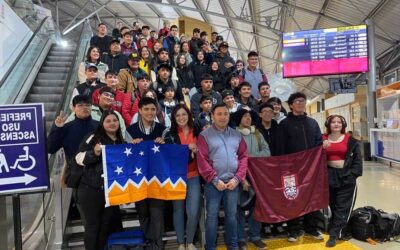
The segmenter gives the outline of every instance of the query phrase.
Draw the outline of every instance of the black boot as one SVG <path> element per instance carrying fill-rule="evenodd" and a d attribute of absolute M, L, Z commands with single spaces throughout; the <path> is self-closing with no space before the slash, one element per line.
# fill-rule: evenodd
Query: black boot
<path fill-rule="evenodd" d="M 334 247 L 336 244 L 337 238 L 333 236 L 330 236 L 328 240 L 329 241 L 327 241 L 325 246 L 329 248 L 332 247 Z"/>

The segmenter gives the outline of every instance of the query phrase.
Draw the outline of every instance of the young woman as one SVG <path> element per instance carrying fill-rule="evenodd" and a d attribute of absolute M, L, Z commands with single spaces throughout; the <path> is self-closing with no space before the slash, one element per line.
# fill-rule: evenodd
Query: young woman
<path fill-rule="evenodd" d="M 329 238 L 326 243 L 326 247 L 334 247 L 338 239 L 342 237 L 342 231 L 346 226 L 350 217 L 355 202 L 356 194 L 356 179 L 362 175 L 363 165 L 360 147 L 358 141 L 345 132 L 347 125 L 345 118 L 339 115 L 332 115 L 327 118 L 325 125 L 328 133 L 323 136 L 323 146 L 326 150 L 328 168 L 328 172 L 330 195 L 330 206 L 332 213 L 332 217 L 329 226 Z"/>
<path fill-rule="evenodd" d="M 77 163 L 82 166 L 83 172 L 77 192 L 77 203 L 80 210 L 84 228 L 84 244 L 86 250 L 93 250 L 104 249 L 108 236 L 112 233 L 122 229 L 122 223 L 119 214 L 119 206 L 114 206 L 105 208 L 104 185 L 103 177 L 102 152 L 101 145 L 123 144 L 123 139 L 117 114 L 111 110 L 104 110 L 100 120 L 100 124 L 95 132 L 87 136 L 81 143 L 78 153 L 75 158 Z"/>
<path fill-rule="evenodd" d="M 206 73 L 207 73 L 208 66 L 205 61 L 204 52 L 200 50 L 200 51 L 197 52 L 196 57 L 196 58 L 189 66 L 193 73 L 195 82 L 195 86 L 196 88 L 200 88 L 201 77 Z"/>
<path fill-rule="evenodd" d="M 186 224 L 186 250 L 196 250 L 196 248 L 193 244 L 193 240 L 197 227 L 199 221 L 201 192 L 200 179 L 196 162 L 195 157 L 197 150 L 196 142 L 197 142 L 195 135 L 193 119 L 190 110 L 183 104 L 178 104 L 173 111 L 171 118 L 171 127 L 165 136 L 165 142 L 172 144 L 181 144 L 188 145 L 190 152 L 187 177 L 187 191 L 186 200 L 179 200 L 173 201 L 173 206 L 174 210 L 173 215 L 174 226 L 177 234 L 177 239 L 179 246 L 178 250 L 185 250 L 185 206 L 186 208 L 187 221 Z"/>
<path fill-rule="evenodd" d="M 208 71 L 208 73 L 212 75 L 213 79 L 213 90 L 218 92 L 221 93 L 221 91 L 225 89 L 225 80 L 222 74 L 219 69 L 219 65 L 217 61 L 213 61 L 210 65 Z"/>
<path fill-rule="evenodd" d="M 247 151 L 250 157 L 267 157 L 271 155 L 268 144 L 264 139 L 262 135 L 255 126 L 252 126 L 252 114 L 254 118 L 258 115 L 255 112 L 244 109 L 240 109 L 234 114 L 236 123 L 237 129 L 241 134 L 245 141 L 247 146 Z M 254 210 L 255 206 L 254 205 L 249 208 L 249 212 L 248 221 L 249 227 L 248 236 L 250 241 L 259 249 L 266 249 L 266 244 L 262 242 L 260 235 L 261 231 L 261 222 L 254 220 Z M 238 220 L 237 232 L 239 249 L 243 249 L 246 247 L 245 226 L 246 217 L 244 211 L 238 208 L 237 220 Z M 245 191 L 248 191 L 251 185 L 246 178 L 242 183 L 240 188 Z"/>
<path fill-rule="evenodd" d="M 189 66 L 190 64 L 193 60 L 193 58 L 190 52 L 189 42 L 188 44 L 188 42 L 185 42 L 181 43 L 181 53 L 185 56 L 186 62 L 186 66 Z"/>
<path fill-rule="evenodd" d="M 145 71 L 147 75 L 150 75 L 150 67 L 149 67 L 152 60 L 152 57 L 149 49 L 147 46 L 143 46 L 139 51 L 139 56 L 140 54 L 141 59 L 139 63 L 139 68 L 140 68 Z"/>
<path fill-rule="evenodd" d="M 182 88 L 182 90 L 184 94 L 188 94 L 190 90 L 194 87 L 194 78 L 193 73 L 186 63 L 186 59 L 185 55 L 181 53 L 181 54 L 178 55 L 177 60 L 177 66 L 176 68 L 177 72 L 177 76 L 179 80 L 179 82 Z"/>
<path fill-rule="evenodd" d="M 101 82 L 105 82 L 105 74 L 108 70 L 108 65 L 100 61 L 100 50 L 97 46 L 92 46 L 88 49 L 86 57 L 86 61 L 80 63 L 78 71 L 78 75 L 79 83 L 83 83 L 86 82 L 85 65 L 89 63 L 93 63 L 97 65 L 98 69 L 98 78 L 99 78 Z"/>
<path fill-rule="evenodd" d="M 286 116 L 285 115 L 282 111 L 282 104 L 281 100 L 277 97 L 272 97 L 266 102 L 274 107 L 274 115 L 273 119 L 279 124 Z"/>
<path fill-rule="evenodd" d="M 177 58 L 181 51 L 180 52 L 181 48 L 180 50 L 180 44 L 175 44 L 173 48 L 174 49 L 173 54 L 171 60 L 172 58 L 172 63 L 175 68 L 177 65 Z"/>

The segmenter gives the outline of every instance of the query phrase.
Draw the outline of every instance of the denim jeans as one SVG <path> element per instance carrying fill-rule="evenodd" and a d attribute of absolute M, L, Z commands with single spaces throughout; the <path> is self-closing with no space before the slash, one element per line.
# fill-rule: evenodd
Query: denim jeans
<path fill-rule="evenodd" d="M 199 220 L 200 208 L 201 191 L 200 182 L 200 177 L 196 176 L 191 178 L 187 180 L 187 192 L 185 200 L 179 200 L 173 201 L 173 220 L 174 226 L 177 236 L 177 241 L 180 245 L 185 243 L 184 237 L 185 233 L 185 219 L 184 221 L 185 204 L 186 202 L 186 212 L 187 216 L 186 229 L 186 244 L 193 243 L 193 239 L 196 232 Z"/>
<path fill-rule="evenodd" d="M 260 235 L 261 227 L 261 223 L 255 220 L 254 217 L 254 211 L 255 207 L 254 205 L 250 208 L 249 212 L 248 221 L 249 228 L 248 235 L 250 241 L 254 241 L 259 240 L 261 239 Z M 238 241 L 240 242 L 244 242 L 246 241 L 244 229 L 245 229 L 245 224 L 246 220 L 245 215 L 245 211 L 241 210 L 238 208 L 237 218 L 238 222 Z"/>
<path fill-rule="evenodd" d="M 214 185 L 208 182 L 205 186 L 206 212 L 206 223 L 205 227 L 206 231 L 205 233 L 206 239 L 205 250 L 214 250 L 216 247 L 216 242 L 218 222 L 218 217 L 221 200 L 223 203 L 224 211 L 224 215 L 226 238 L 227 246 L 228 250 L 233 250 L 238 248 L 237 235 L 237 213 L 238 187 L 233 190 L 228 190 L 218 191 Z"/>

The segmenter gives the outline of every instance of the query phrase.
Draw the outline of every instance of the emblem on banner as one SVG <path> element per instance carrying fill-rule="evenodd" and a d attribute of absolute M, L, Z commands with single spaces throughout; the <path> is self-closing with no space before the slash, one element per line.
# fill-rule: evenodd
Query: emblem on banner
<path fill-rule="evenodd" d="M 288 200 L 292 200 L 296 199 L 298 195 L 297 180 L 298 179 L 297 175 L 293 174 L 293 175 L 286 176 L 282 176 L 282 182 L 284 189 L 284 195 Z"/>

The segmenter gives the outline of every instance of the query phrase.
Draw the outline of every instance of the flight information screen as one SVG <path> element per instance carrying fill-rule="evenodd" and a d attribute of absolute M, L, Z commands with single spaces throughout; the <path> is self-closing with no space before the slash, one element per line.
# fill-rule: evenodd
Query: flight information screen
<path fill-rule="evenodd" d="M 314 30 L 291 32 L 283 34 L 282 54 L 283 68 L 283 77 L 300 77 L 316 75 L 323 75 L 340 74 L 364 72 L 368 72 L 368 57 L 367 28 L 366 24 L 365 25 L 353 26 Z"/>

